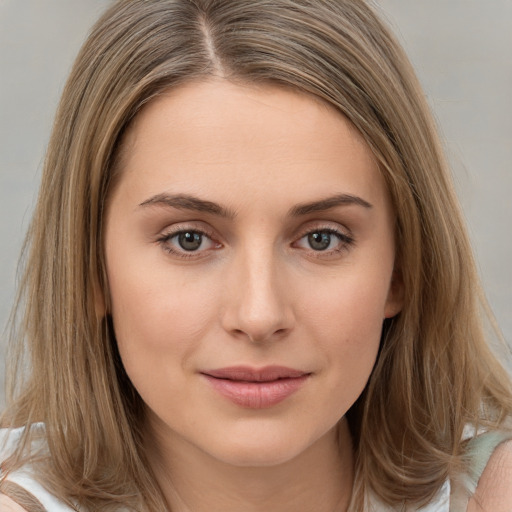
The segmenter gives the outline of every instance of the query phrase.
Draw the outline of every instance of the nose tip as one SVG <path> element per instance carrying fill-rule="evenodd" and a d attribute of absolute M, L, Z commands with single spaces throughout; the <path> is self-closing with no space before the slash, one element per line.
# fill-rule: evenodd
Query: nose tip
<path fill-rule="evenodd" d="M 260 343 L 272 340 L 276 340 L 286 335 L 290 328 L 284 327 L 284 322 L 278 309 L 272 310 L 267 306 L 267 311 L 257 311 L 253 310 L 247 311 L 240 311 L 238 317 L 238 327 L 231 330 L 238 337 L 245 337 L 250 341 L 256 343 Z"/>
<path fill-rule="evenodd" d="M 258 287 L 250 286 L 246 289 L 243 297 L 237 301 L 236 309 L 232 313 L 229 330 L 238 337 L 245 337 L 252 342 L 264 342 L 282 337 L 288 332 L 290 328 L 286 313 L 286 308 L 276 295 L 276 290 L 271 289 L 264 283 L 259 283 Z"/>
<path fill-rule="evenodd" d="M 243 273 L 234 273 L 229 281 L 233 284 L 229 288 L 230 298 L 224 316 L 224 329 L 237 338 L 245 338 L 250 341 L 260 343 L 280 339 L 289 333 L 293 324 L 293 318 L 291 306 L 288 296 L 285 292 L 285 285 L 282 278 L 278 280 L 278 275 L 271 262 L 267 260 L 263 264 L 250 266 L 246 261 Z"/>

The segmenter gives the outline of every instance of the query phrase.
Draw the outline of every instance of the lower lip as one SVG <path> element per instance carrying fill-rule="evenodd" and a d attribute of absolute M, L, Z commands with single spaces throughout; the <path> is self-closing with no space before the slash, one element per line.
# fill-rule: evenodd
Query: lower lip
<path fill-rule="evenodd" d="M 203 374 L 213 388 L 219 393 L 235 404 L 246 408 L 257 409 L 269 408 L 283 401 L 300 389 L 310 375 L 304 375 L 300 377 L 280 379 L 266 382 L 255 382 L 239 381 L 215 378 L 208 375 Z"/>

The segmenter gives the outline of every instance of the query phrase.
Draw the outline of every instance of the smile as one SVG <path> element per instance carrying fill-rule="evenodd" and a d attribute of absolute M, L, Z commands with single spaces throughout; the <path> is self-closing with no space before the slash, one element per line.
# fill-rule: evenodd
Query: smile
<path fill-rule="evenodd" d="M 255 369 L 248 367 L 233 367 L 207 371 L 202 373 L 214 390 L 238 406 L 255 409 L 261 409 L 271 407 L 283 401 L 299 390 L 311 374 L 306 372 L 285 367 L 272 366 L 259 369 Z"/>

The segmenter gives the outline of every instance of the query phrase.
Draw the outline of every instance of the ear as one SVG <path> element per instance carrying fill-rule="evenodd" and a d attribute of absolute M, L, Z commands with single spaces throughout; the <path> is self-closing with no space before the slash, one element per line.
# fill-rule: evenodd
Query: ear
<path fill-rule="evenodd" d="M 403 309 L 404 299 L 404 286 L 401 271 L 395 267 L 393 271 L 392 277 L 389 288 L 384 313 L 384 318 L 391 318 L 397 315 Z"/>

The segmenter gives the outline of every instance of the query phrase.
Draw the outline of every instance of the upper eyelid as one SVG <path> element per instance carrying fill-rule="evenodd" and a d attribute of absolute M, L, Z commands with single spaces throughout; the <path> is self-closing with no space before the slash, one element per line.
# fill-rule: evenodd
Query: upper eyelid
<path fill-rule="evenodd" d="M 197 232 L 211 239 L 211 240 L 224 245 L 225 240 L 219 234 L 215 229 L 199 220 L 189 221 L 177 222 L 160 230 L 157 236 L 157 240 L 161 240 L 167 238 L 171 238 L 183 232 L 190 231 Z M 339 236 L 353 241 L 354 237 L 352 231 L 347 227 L 336 221 L 322 220 L 313 220 L 306 223 L 289 235 L 289 238 L 292 243 L 315 231 L 328 231 Z"/>
<path fill-rule="evenodd" d="M 353 244 L 355 241 L 352 235 L 343 232 L 339 230 L 329 229 L 318 229 L 314 230 L 308 231 L 294 240 L 293 244 L 298 242 L 307 236 L 312 233 L 319 232 L 327 232 L 337 237 L 341 243 L 348 245 L 349 244 Z"/>
<path fill-rule="evenodd" d="M 215 233 L 213 229 L 198 225 L 194 222 L 184 222 L 182 223 L 177 223 L 170 226 L 164 228 L 159 232 L 158 237 L 160 238 L 167 237 L 171 237 L 176 235 L 187 231 L 196 232 L 200 233 L 210 238 L 213 238 Z"/>
<path fill-rule="evenodd" d="M 352 239 L 354 238 L 351 230 L 347 227 L 343 226 L 336 222 L 323 221 L 319 221 L 319 223 L 317 224 L 312 223 L 305 226 L 302 229 L 298 230 L 297 238 L 301 238 L 311 233 L 318 231 L 328 231 Z"/>
<path fill-rule="evenodd" d="M 223 246 L 223 243 L 219 241 L 219 238 L 215 236 L 214 232 L 209 229 L 205 229 L 204 227 L 200 227 L 189 225 L 182 225 L 178 224 L 177 226 L 169 226 L 160 231 L 155 240 L 156 243 L 164 247 L 170 247 L 173 245 L 170 241 L 179 235 L 179 234 L 187 232 L 194 232 L 199 233 L 206 238 L 215 246 Z M 176 247 L 168 251 L 176 254 L 187 255 L 200 254 L 210 249 L 201 250 L 188 252 L 182 249 Z"/>
<path fill-rule="evenodd" d="M 321 221 L 308 223 L 293 237 L 292 245 L 297 244 L 304 238 L 310 234 L 317 232 L 328 232 L 338 238 L 340 247 L 336 249 L 332 249 L 324 252 L 312 249 L 307 252 L 312 252 L 317 258 L 325 258 L 336 253 L 353 246 L 356 244 L 356 240 L 351 229 L 335 221 L 327 221 L 323 220 Z M 304 248 L 303 250 L 308 250 Z"/>
<path fill-rule="evenodd" d="M 206 230 L 199 228 L 189 228 L 183 227 L 181 228 L 177 228 L 173 230 L 163 230 L 157 239 L 156 242 L 164 251 L 172 255 L 176 258 L 184 260 L 200 260 L 207 256 L 208 251 L 219 248 L 214 246 L 221 245 L 221 243 L 216 241 Z M 207 238 L 214 247 L 207 248 L 201 250 L 189 251 L 175 246 L 171 241 L 180 234 L 188 231 L 198 233 Z"/>

